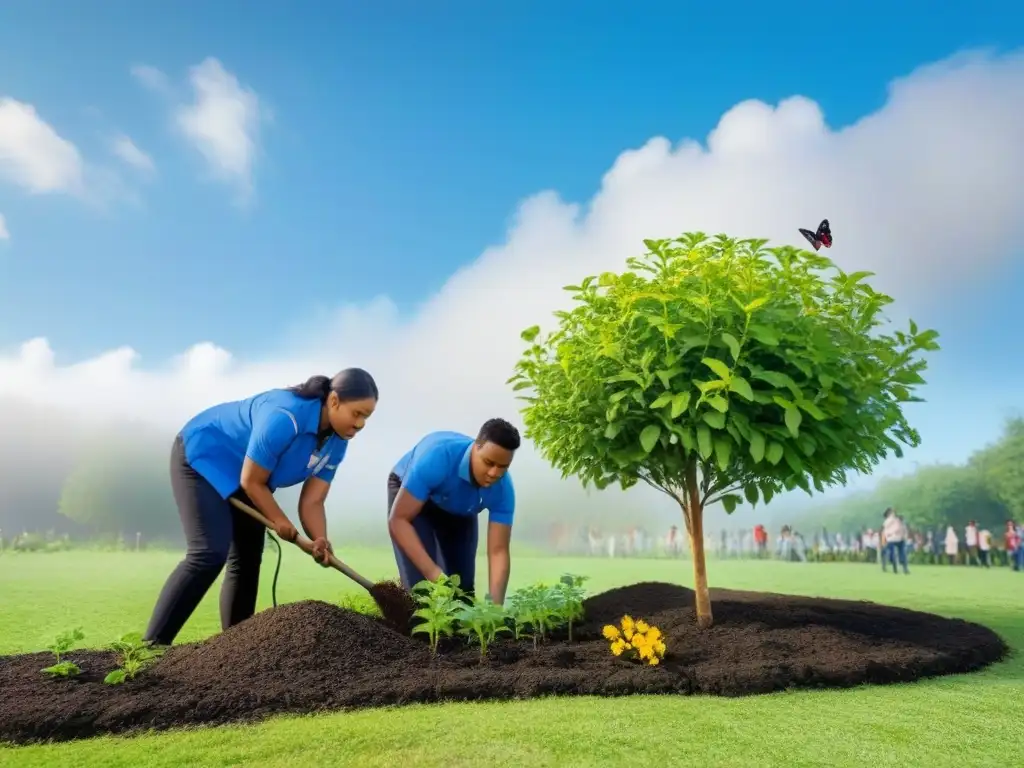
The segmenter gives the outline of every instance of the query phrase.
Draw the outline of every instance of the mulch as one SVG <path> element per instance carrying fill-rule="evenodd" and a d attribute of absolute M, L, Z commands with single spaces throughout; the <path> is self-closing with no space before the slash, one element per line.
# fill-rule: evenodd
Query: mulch
<path fill-rule="evenodd" d="M 0 740 L 11 743 L 82 738 L 100 734 L 253 721 L 278 713 L 299 713 L 424 702 L 512 699 L 552 695 L 706 694 L 740 696 L 797 688 L 829 688 L 905 682 L 931 676 L 973 671 L 1004 658 L 1009 648 L 995 632 L 970 622 L 870 603 L 712 589 L 715 626 L 701 632 L 696 626 L 692 591 L 674 584 L 647 582 L 605 592 L 585 601 L 586 622 L 575 630 L 573 644 L 557 635 L 535 651 L 530 641 L 501 640 L 481 664 L 479 649 L 449 641 L 433 659 L 422 636 L 411 638 L 393 630 L 380 620 L 316 600 L 279 605 L 203 642 L 172 647 L 156 665 L 122 686 L 106 686 L 101 679 L 118 665 L 110 652 L 80 650 L 67 655 L 84 670 L 78 678 L 53 680 L 39 672 L 54 660 L 48 652 L 0 657 Z M 667 656 L 659 667 L 643 667 L 612 655 L 600 634 L 603 624 L 616 622 L 625 614 L 652 622 L 666 635 Z"/>

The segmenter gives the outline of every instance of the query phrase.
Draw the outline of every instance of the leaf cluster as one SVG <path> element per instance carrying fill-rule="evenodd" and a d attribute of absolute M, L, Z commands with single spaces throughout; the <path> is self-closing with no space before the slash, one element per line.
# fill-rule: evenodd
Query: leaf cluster
<path fill-rule="evenodd" d="M 565 289 L 573 295 L 573 308 L 556 313 L 558 328 L 543 337 L 537 325 L 521 334 L 528 346 L 509 381 L 523 395 L 526 434 L 554 467 L 600 489 L 616 482 L 626 489 L 642 480 L 683 503 L 688 486 L 700 475 L 700 504 L 721 500 L 729 513 L 742 501 L 766 503 L 783 490 L 823 491 L 826 484 L 845 483 L 850 470 L 867 473 L 888 454 L 902 455 L 902 445 L 916 446 L 921 438 L 904 417 L 903 404 L 921 400 L 913 391 L 924 382 L 922 352 L 937 350 L 937 331 L 919 329 L 911 320 L 908 331 L 883 332 L 883 309 L 893 300 L 868 285 L 869 272 L 844 273 L 823 255 L 788 247 L 766 248 L 766 240 L 739 240 L 693 232 L 671 240 L 646 240 L 647 254 L 627 260 L 628 271 L 591 276 Z"/>

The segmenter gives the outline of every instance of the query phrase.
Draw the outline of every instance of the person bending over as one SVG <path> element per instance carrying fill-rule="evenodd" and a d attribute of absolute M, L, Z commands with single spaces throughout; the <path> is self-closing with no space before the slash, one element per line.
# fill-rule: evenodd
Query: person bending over
<path fill-rule="evenodd" d="M 490 512 L 486 540 L 489 576 L 489 594 L 494 603 L 503 604 L 510 574 L 510 544 L 515 504 L 513 484 L 508 469 L 521 442 L 518 430 L 504 419 L 491 419 L 484 423 L 475 439 L 457 432 L 442 431 L 428 434 L 397 462 L 388 478 L 388 525 L 403 588 L 410 591 L 421 579 L 435 580 L 441 575 L 459 575 L 461 588 L 471 595 L 475 592 L 475 561 L 478 542 L 478 516 L 485 508 Z"/>
<path fill-rule="evenodd" d="M 219 600 L 222 630 L 239 623 L 255 614 L 265 530 L 261 524 L 228 503 L 233 496 L 256 508 L 271 522 L 279 538 L 293 542 L 299 533 L 272 496 L 276 489 L 302 484 L 298 508 L 299 521 L 313 544 L 312 557 L 325 566 L 333 549 L 328 539 L 324 505 L 332 481 L 351 441 L 377 407 L 378 389 L 371 375 L 362 369 L 349 368 L 331 378 L 316 375 L 297 387 L 269 390 L 244 400 L 215 405 L 192 418 L 175 438 L 171 453 L 171 484 L 185 534 L 187 553 L 162 588 L 144 638 L 149 643 L 170 646 L 226 564 L 227 568 Z"/>

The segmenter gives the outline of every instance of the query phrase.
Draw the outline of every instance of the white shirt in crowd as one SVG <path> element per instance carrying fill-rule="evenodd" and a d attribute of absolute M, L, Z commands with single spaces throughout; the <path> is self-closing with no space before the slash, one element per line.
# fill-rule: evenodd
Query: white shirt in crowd
<path fill-rule="evenodd" d="M 990 531 L 983 529 L 978 533 L 978 545 L 980 550 L 985 551 L 990 551 L 991 547 L 991 540 L 992 536 Z"/>
<path fill-rule="evenodd" d="M 965 544 L 969 547 L 973 547 L 978 545 L 978 530 L 976 526 L 968 525 L 965 529 Z"/>
<path fill-rule="evenodd" d="M 886 518 L 883 524 L 883 531 L 884 537 L 887 542 L 900 542 L 904 540 L 905 534 L 904 524 L 895 513 Z"/>

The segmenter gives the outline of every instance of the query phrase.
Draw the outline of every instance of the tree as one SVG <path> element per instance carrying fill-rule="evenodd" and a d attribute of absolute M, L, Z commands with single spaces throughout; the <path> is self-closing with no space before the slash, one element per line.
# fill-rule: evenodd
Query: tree
<path fill-rule="evenodd" d="M 913 394 L 927 365 L 918 352 L 939 349 L 935 330 L 920 331 L 911 320 L 909 332 L 881 333 L 882 309 L 893 301 L 864 282 L 871 272 L 845 274 L 822 255 L 785 247 L 766 249 L 767 240 L 738 240 L 692 232 L 673 240 L 645 240 L 648 254 L 627 260 L 628 271 L 587 277 L 577 286 L 567 286 L 576 306 L 556 313 L 559 328 L 542 338 L 539 325 L 521 333 L 528 346 L 509 381 L 521 394 L 527 436 L 554 467 L 600 489 L 616 483 L 627 489 L 641 480 L 672 498 L 682 510 L 693 553 L 697 620 L 701 628 L 713 624 L 704 557 L 703 509 L 719 500 L 730 514 L 742 500 L 767 503 L 782 490 L 823 491 L 826 485 L 846 482 L 848 470 L 869 471 L 890 452 L 902 456 L 901 445 L 916 446 L 921 438 L 903 417 L 902 403 L 921 400 Z"/>
<path fill-rule="evenodd" d="M 1009 517 L 1019 520 L 1024 518 L 1024 419 L 1015 417 L 1007 420 L 1002 437 L 998 442 L 978 452 L 972 457 L 971 462 L 982 474 L 987 484 L 1006 508 Z"/>

